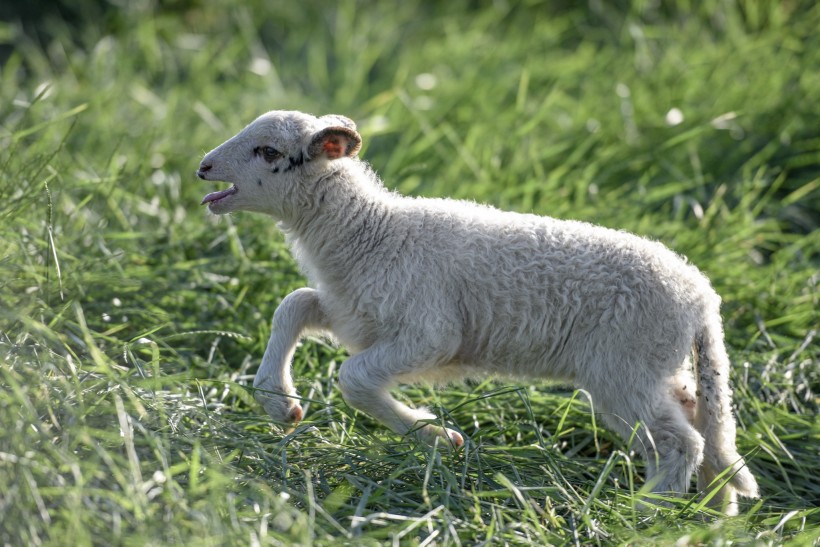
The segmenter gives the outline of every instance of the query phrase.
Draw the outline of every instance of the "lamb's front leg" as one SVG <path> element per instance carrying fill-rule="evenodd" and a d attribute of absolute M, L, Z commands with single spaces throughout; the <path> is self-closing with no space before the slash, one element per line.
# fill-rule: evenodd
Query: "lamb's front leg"
<path fill-rule="evenodd" d="M 261 364 L 253 383 L 255 389 L 254 396 L 275 421 L 299 423 L 303 416 L 303 410 L 295 396 L 296 392 L 291 375 L 291 362 L 297 343 L 306 331 L 327 329 L 327 321 L 319 305 L 318 292 L 305 287 L 289 294 L 275 311 L 272 322 L 272 332 Z"/>
<path fill-rule="evenodd" d="M 436 437 L 442 437 L 457 447 L 462 446 L 464 441 L 459 432 L 427 423 L 436 418 L 433 414 L 423 410 L 411 408 L 393 398 L 389 392 L 390 387 L 395 386 L 397 376 L 416 373 L 431 365 L 434 360 L 416 355 L 412 355 L 396 346 L 378 344 L 343 362 L 339 375 L 339 384 L 345 401 L 351 406 L 372 416 L 397 433 L 403 435 L 412 431 L 421 440 L 431 444 Z"/>

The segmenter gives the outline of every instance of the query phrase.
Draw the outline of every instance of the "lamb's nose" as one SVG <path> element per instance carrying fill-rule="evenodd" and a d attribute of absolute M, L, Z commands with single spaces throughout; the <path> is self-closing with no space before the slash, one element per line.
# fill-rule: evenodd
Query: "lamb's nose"
<path fill-rule="evenodd" d="M 197 172 L 197 176 L 202 179 L 206 179 L 204 173 L 212 169 L 213 165 L 210 163 L 202 162 L 199 167 L 198 171 Z"/>

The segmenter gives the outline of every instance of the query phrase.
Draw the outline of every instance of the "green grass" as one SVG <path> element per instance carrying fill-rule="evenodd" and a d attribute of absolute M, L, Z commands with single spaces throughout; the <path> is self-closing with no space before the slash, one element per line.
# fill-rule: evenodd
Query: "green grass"
<path fill-rule="evenodd" d="M 818 294 L 820 199 L 820 9 L 811 2 L 731 1 L 506 2 L 482 3 L 248 2 L 99 3 L 87 0 L 60 4 L 63 13 L 0 22 L 0 462 L 0 541 L 4 544 L 512 544 L 816 544 L 820 535 L 820 468 Z M 260 113 L 276 107 L 345 114 L 360 122 L 365 157 L 393 188 L 412 194 L 472 199 L 516 210 L 591 221 L 659 239 L 705 270 L 722 296 L 739 426 L 738 445 L 761 484 L 763 499 L 745 503 L 740 517 L 714 520 L 695 492 L 652 514 L 634 507 L 644 470 L 623 441 L 599 426 L 585 396 L 570 389 L 491 382 L 441 388 L 403 387 L 396 396 L 436 410 L 468 436 L 465 450 L 455 453 L 400 438 L 345 405 L 334 382 L 344 351 L 310 339 L 299 349 L 293 366 L 308 418 L 291 432 L 269 422 L 247 391 L 267 341 L 270 317 L 281 298 L 305 283 L 272 221 L 256 215 L 209 218 L 197 203 L 213 186 L 192 176 L 201 156 Z M 672 108 L 684 114 L 681 124 L 666 123 Z"/>

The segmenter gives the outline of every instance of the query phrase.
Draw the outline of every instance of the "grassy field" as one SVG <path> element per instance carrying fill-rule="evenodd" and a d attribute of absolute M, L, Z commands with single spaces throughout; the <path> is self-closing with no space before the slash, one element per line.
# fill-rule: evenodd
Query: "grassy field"
<path fill-rule="evenodd" d="M 106 544 L 274 545 L 761 544 L 816 545 L 820 536 L 820 469 L 818 285 L 820 237 L 820 6 L 808 1 L 736 0 L 454 2 L 185 1 L 98 2 L 22 3 L 0 25 L 0 543 L 9 545 Z M 272 221 L 249 213 L 215 219 L 198 206 L 201 196 L 218 188 L 193 176 L 201 156 L 264 111 L 281 108 L 344 114 L 358 121 L 365 143 L 362 154 L 392 187 L 409 194 L 466 198 L 520 211 L 592 221 L 661 240 L 707 272 L 722 297 L 739 424 L 738 445 L 761 484 L 763 499 L 744 503 L 740 517 L 716 520 L 695 492 L 652 514 L 635 508 L 644 466 L 620 439 L 599 426 L 585 394 L 558 386 L 489 382 L 444 388 L 402 387 L 396 396 L 436 410 L 468 437 L 465 449 L 454 453 L 398 437 L 344 404 L 334 380 L 345 352 L 314 339 L 303 343 L 293 366 L 308 418 L 292 431 L 270 422 L 247 391 L 267 341 L 270 317 L 285 294 L 305 283 Z"/>

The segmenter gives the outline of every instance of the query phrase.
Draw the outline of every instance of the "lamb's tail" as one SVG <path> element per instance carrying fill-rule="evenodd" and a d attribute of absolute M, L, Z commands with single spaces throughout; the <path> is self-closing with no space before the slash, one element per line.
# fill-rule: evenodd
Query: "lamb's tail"
<path fill-rule="evenodd" d="M 736 432 L 736 424 L 732 413 L 731 392 L 729 385 L 729 372 L 730 364 L 723 340 L 723 331 L 720 317 L 717 312 L 705 318 L 702 329 L 695 337 L 695 348 L 697 360 L 697 371 L 696 375 L 698 400 L 695 426 L 704 438 L 705 444 L 703 464 L 699 473 L 699 489 L 703 490 L 723 471 L 732 468 L 727 477 L 732 476 L 718 500 L 731 503 L 736 499 L 733 491 L 742 496 L 752 498 L 759 497 L 758 485 L 754 477 L 737 450 L 735 442 Z"/>

